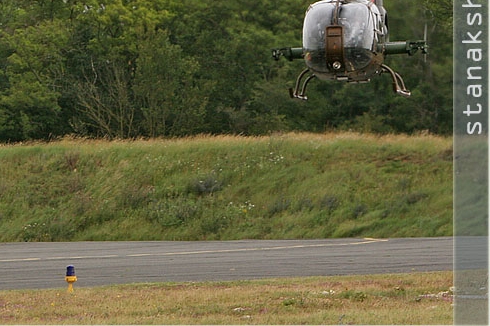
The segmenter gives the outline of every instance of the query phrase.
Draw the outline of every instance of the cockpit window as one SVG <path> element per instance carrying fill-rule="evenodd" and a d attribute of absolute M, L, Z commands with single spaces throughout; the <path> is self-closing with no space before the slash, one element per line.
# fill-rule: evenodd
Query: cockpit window
<path fill-rule="evenodd" d="M 359 3 L 354 3 L 342 6 L 340 13 L 339 24 L 344 26 L 344 46 L 347 48 L 362 48 L 371 50 L 373 45 L 375 27 L 374 22 L 371 18 L 370 12 L 367 6 Z"/>
<path fill-rule="evenodd" d="M 311 5 L 306 14 L 303 29 L 303 47 L 310 50 L 324 48 L 325 46 L 325 37 L 326 27 L 332 24 L 333 17 L 335 6 L 333 3 L 325 1 L 326 2 L 321 2 Z"/>

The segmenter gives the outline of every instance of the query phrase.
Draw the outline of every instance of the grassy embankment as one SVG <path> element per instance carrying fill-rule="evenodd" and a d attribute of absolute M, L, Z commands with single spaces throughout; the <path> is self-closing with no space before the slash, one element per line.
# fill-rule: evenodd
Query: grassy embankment
<path fill-rule="evenodd" d="M 176 284 L 172 283 L 127 285 L 96 288 L 75 288 L 74 294 L 69 294 L 63 289 L 28 291 L 0 291 L 0 323 L 5 324 L 193 324 L 269 324 L 305 324 L 408 325 L 453 324 L 452 293 L 452 272 L 387 275 L 322 277 L 211 283 L 194 283 Z"/>
<path fill-rule="evenodd" d="M 341 133 L 337 134 L 291 134 L 263 137 L 205 136 L 187 139 L 136 141 L 63 140 L 58 142 L 0 146 L 0 241 L 153 240 L 253 239 L 351 237 L 407 237 L 452 235 L 452 139 L 432 136 L 378 136 Z"/>

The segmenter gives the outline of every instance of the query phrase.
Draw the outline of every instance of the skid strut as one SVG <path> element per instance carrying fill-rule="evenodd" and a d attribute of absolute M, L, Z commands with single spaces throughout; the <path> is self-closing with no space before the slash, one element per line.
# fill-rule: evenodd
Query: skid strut
<path fill-rule="evenodd" d="M 384 72 L 388 72 L 392 76 L 393 82 L 393 88 L 394 92 L 400 95 L 405 97 L 409 97 L 411 96 L 411 92 L 410 91 L 406 89 L 404 82 L 401 76 L 388 66 L 384 64 L 381 65 L 381 66 Z"/>
<path fill-rule="evenodd" d="M 314 73 L 307 77 L 302 86 L 301 86 L 301 82 L 303 78 L 309 71 L 309 69 L 304 69 L 298 77 L 296 81 L 295 87 L 294 89 L 290 88 L 289 90 L 291 98 L 297 98 L 303 100 L 307 100 L 307 96 L 305 95 L 307 86 L 310 81 L 315 77 Z"/>

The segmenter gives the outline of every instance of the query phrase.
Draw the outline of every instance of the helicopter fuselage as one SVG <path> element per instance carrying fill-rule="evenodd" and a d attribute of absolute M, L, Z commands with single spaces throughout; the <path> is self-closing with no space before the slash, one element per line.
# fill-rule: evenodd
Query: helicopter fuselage
<path fill-rule="evenodd" d="M 324 0 L 312 4 L 308 9 L 305 16 L 303 28 L 303 54 L 306 65 L 316 77 L 322 80 L 338 80 L 352 82 L 359 82 L 368 81 L 373 75 L 382 73 L 381 65 L 384 60 L 384 55 L 378 52 L 377 45 L 385 40 L 385 27 L 378 7 L 372 2 L 367 0 L 348 1 Z"/>

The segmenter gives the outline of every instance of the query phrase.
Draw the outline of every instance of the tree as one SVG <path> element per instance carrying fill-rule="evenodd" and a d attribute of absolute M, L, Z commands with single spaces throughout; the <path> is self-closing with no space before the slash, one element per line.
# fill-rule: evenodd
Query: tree
<path fill-rule="evenodd" d="M 139 43 L 139 55 L 136 61 L 136 73 L 133 88 L 136 103 L 141 110 L 143 118 L 141 127 L 144 134 L 151 137 L 162 136 L 181 136 L 195 133 L 203 130 L 203 126 L 208 95 L 211 84 L 205 81 L 200 81 L 196 73 L 199 69 L 198 62 L 191 57 L 186 57 L 180 47 L 170 43 L 166 34 L 162 31 L 156 31 L 153 36 Z"/>
<path fill-rule="evenodd" d="M 452 30 L 453 18 L 453 0 L 424 0 L 423 4 L 425 9 L 429 12 L 430 16 L 434 18 L 438 24 L 442 26 L 448 30 Z"/>
<path fill-rule="evenodd" d="M 84 81 L 77 84 L 78 105 L 85 115 L 88 128 L 94 131 L 97 135 L 112 138 L 127 138 L 135 136 L 134 127 L 135 109 L 131 102 L 131 94 L 129 93 L 130 77 L 127 70 L 122 67 L 119 63 L 110 62 L 105 67 L 93 70 L 91 74 L 88 71 Z"/>
<path fill-rule="evenodd" d="M 17 30 L 12 34 L 4 33 L 1 40 L 2 44 L 8 51 L 3 72 L 4 84 L 0 94 L 0 106 L 7 112 L 4 112 L 9 125 L 20 129 L 15 134 L 28 138 L 45 138 L 63 132 L 59 127 L 59 114 L 61 109 L 58 102 L 65 75 L 63 51 L 65 50 L 66 38 L 64 27 L 56 22 Z M 46 39 L 52 40 L 46 43 Z"/>

